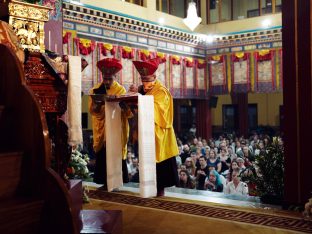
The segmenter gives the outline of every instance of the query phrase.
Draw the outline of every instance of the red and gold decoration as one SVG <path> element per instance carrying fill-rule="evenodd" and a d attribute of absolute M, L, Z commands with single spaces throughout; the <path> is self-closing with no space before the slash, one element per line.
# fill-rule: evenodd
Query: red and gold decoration
<path fill-rule="evenodd" d="M 111 55 L 111 56 L 115 56 L 116 52 L 116 46 L 109 43 L 98 43 L 98 45 L 103 56 L 106 56 L 104 57 Z"/>
<path fill-rule="evenodd" d="M 79 50 L 79 54 L 86 55 L 87 55 L 91 54 L 94 50 L 96 46 L 96 42 L 88 39 L 74 38 L 74 41 Z"/>
<path fill-rule="evenodd" d="M 157 52 L 156 55 L 157 58 L 159 59 L 160 63 L 161 64 L 166 62 L 167 61 L 166 57 L 167 57 L 165 53 Z"/>
<path fill-rule="evenodd" d="M 250 89 L 250 61 L 249 63 L 250 57 L 250 53 L 241 52 L 237 52 L 233 54 L 232 55 L 232 65 L 231 69 L 232 81 L 232 87 L 231 91 L 234 92 L 248 92 Z"/>
<path fill-rule="evenodd" d="M 121 48 L 121 55 L 123 59 L 133 59 L 134 57 L 134 49 L 130 47 L 124 46 L 122 47 Z"/>
<path fill-rule="evenodd" d="M 155 55 L 155 53 L 145 49 L 141 49 L 139 50 L 138 51 L 138 55 L 140 60 L 145 61 L 149 60 L 155 57 L 154 53 Z"/>
<path fill-rule="evenodd" d="M 196 60 L 197 62 L 196 61 L 197 67 L 198 69 L 202 69 L 206 68 L 207 64 L 206 60 L 204 59 L 198 59 Z"/>
<path fill-rule="evenodd" d="M 185 66 L 188 67 L 193 67 L 194 65 L 194 59 L 190 57 L 185 57 L 184 60 Z"/>
<path fill-rule="evenodd" d="M 70 36 L 71 38 L 72 33 L 67 31 L 63 31 L 63 44 L 68 44 L 69 42 Z"/>
<path fill-rule="evenodd" d="M 170 58 L 171 63 L 174 65 L 180 65 L 181 63 L 181 57 L 176 55 L 171 55 Z"/>
<path fill-rule="evenodd" d="M 134 83 L 139 85 L 140 81 L 138 73 L 134 67 L 132 61 L 137 60 L 146 61 L 152 58 L 158 58 L 159 66 L 156 75 L 161 82 L 170 89 L 174 97 L 179 98 L 185 97 L 189 98 L 194 97 L 206 97 L 208 92 L 215 95 L 224 94 L 231 92 L 252 92 L 254 91 L 264 93 L 281 91 L 283 86 L 282 71 L 282 49 L 275 49 L 246 52 L 242 52 L 214 55 L 207 57 L 207 59 L 197 59 L 190 57 L 184 57 L 173 54 L 166 54 L 162 52 L 153 52 L 148 50 L 116 45 L 100 42 L 96 43 L 88 39 L 76 38 L 76 33 L 72 30 L 66 30 L 63 35 L 63 44 L 64 53 L 79 55 L 86 59 L 89 65 L 83 72 L 82 82 L 84 91 L 101 81 L 101 74 L 96 66 L 96 62 L 104 58 L 109 57 L 119 58 L 123 68 L 120 72 L 116 74 L 117 80 L 126 87 Z M 74 45 L 74 53 L 64 49 L 69 44 Z"/>

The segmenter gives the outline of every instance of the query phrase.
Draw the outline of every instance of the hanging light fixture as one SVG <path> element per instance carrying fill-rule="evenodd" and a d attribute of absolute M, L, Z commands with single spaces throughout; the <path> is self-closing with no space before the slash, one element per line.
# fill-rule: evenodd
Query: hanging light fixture
<path fill-rule="evenodd" d="M 189 3 L 187 13 L 187 17 L 183 19 L 184 24 L 192 31 L 199 25 L 202 20 L 197 14 L 196 3 L 192 1 L 192 2 Z"/>

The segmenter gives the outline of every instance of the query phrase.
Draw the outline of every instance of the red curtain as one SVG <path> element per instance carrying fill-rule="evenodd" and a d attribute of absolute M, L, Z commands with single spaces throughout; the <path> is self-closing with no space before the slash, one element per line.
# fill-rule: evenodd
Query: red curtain
<path fill-rule="evenodd" d="M 209 101 L 207 100 L 196 100 L 196 135 L 202 137 L 202 138 L 207 140 L 211 138 L 212 136 L 212 128 L 211 123 L 212 125 L 211 118 L 211 111 L 209 107 Z"/>
<path fill-rule="evenodd" d="M 231 93 L 232 103 L 237 105 L 238 106 L 239 132 L 239 134 L 244 136 L 246 139 L 248 136 L 248 94 L 246 93 Z"/>

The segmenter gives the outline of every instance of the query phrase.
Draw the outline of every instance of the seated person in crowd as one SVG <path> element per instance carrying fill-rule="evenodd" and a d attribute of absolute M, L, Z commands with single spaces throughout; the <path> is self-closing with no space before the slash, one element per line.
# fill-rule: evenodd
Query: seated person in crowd
<path fill-rule="evenodd" d="M 207 176 L 205 183 L 205 188 L 210 191 L 221 192 L 223 192 L 223 184 L 219 174 L 216 170 L 212 170 L 209 172 L 209 176 Z"/>
<path fill-rule="evenodd" d="M 231 160 L 228 155 L 226 149 L 225 150 L 224 148 L 220 150 L 219 158 L 221 162 L 221 169 L 220 173 L 224 173 L 223 172 L 229 169 L 231 162 Z"/>
<path fill-rule="evenodd" d="M 225 194 L 243 195 L 248 195 L 248 188 L 247 184 L 241 181 L 240 178 L 240 173 L 238 169 L 235 169 L 232 174 L 232 181 L 228 183 L 224 191 Z"/>
<path fill-rule="evenodd" d="M 219 159 L 217 157 L 215 150 L 211 149 L 209 153 L 209 156 L 207 160 L 207 164 L 210 169 L 215 169 L 219 174 L 221 171 L 221 163 Z"/>
<path fill-rule="evenodd" d="M 241 172 L 246 169 L 245 165 L 243 164 L 245 164 L 245 160 L 242 158 L 238 157 L 236 160 L 238 165 L 239 171 Z"/>
<path fill-rule="evenodd" d="M 188 145 L 186 143 L 183 147 L 183 150 L 181 154 L 180 155 L 182 162 L 183 163 L 185 163 L 186 158 L 190 157 L 190 149 Z"/>
<path fill-rule="evenodd" d="M 189 157 L 185 160 L 185 164 L 184 164 L 186 169 L 191 177 L 193 179 L 195 176 L 196 167 L 194 162 L 191 157 Z"/>
<path fill-rule="evenodd" d="M 179 173 L 179 186 L 177 186 L 183 188 L 194 189 L 195 187 L 195 186 L 194 182 L 190 176 L 187 170 L 181 170 Z"/>
<path fill-rule="evenodd" d="M 139 162 L 137 157 L 136 157 L 132 159 L 132 163 L 131 170 L 129 172 L 130 182 L 137 182 L 138 184 L 139 180 Z"/>
<path fill-rule="evenodd" d="M 200 166 L 198 167 L 197 168 L 195 174 L 196 178 L 196 182 L 197 186 L 196 188 L 199 190 L 203 190 L 205 189 L 204 184 L 205 186 L 205 180 L 207 175 L 209 175 L 209 168 L 208 168 L 206 160 L 204 156 L 201 156 L 199 159 Z"/>

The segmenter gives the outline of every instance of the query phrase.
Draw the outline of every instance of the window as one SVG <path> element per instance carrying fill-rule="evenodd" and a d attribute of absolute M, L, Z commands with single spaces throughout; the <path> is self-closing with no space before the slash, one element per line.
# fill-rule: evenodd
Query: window
<path fill-rule="evenodd" d="M 275 0 L 275 12 L 277 13 L 282 11 L 282 0 Z"/>
<path fill-rule="evenodd" d="M 210 23 L 215 23 L 219 22 L 219 2 L 216 0 L 210 0 L 209 9 L 209 17 Z"/>
<path fill-rule="evenodd" d="M 261 15 L 270 14 L 272 14 L 272 0 L 261 0 Z"/>
<path fill-rule="evenodd" d="M 157 0 L 156 3 L 156 9 L 159 11 L 176 16 L 181 18 L 185 18 L 187 13 L 188 3 L 192 1 L 190 0 Z M 192 0 L 196 3 L 198 16 L 200 17 L 201 14 L 200 9 L 201 9 L 200 4 L 200 0 Z"/>
<path fill-rule="evenodd" d="M 237 105 L 223 105 L 222 108 L 222 113 L 223 129 L 224 131 L 229 132 L 236 131 L 238 128 L 238 110 Z"/>
<path fill-rule="evenodd" d="M 281 0 L 207 0 L 207 14 L 208 12 L 207 22 L 208 24 L 222 22 L 226 21 L 243 19 L 248 18 L 255 17 L 263 15 L 281 12 L 282 3 Z"/>
<path fill-rule="evenodd" d="M 143 0 L 124 0 L 127 2 L 142 6 L 143 6 Z"/>
<path fill-rule="evenodd" d="M 259 8 L 259 1 L 257 0 L 233 0 L 233 20 L 235 20 L 253 17 L 258 16 L 260 15 Z"/>
<path fill-rule="evenodd" d="M 232 18 L 232 0 L 222 0 L 221 17 L 221 22 L 228 21 L 230 21 Z"/>
<path fill-rule="evenodd" d="M 249 131 L 251 131 L 257 129 L 258 125 L 258 119 L 257 108 L 257 104 L 248 104 L 248 125 Z"/>

